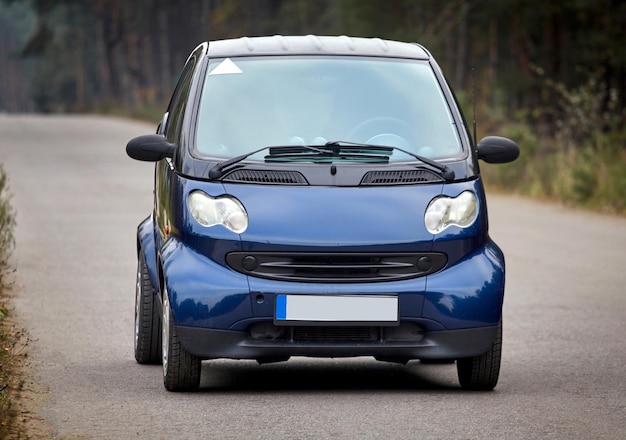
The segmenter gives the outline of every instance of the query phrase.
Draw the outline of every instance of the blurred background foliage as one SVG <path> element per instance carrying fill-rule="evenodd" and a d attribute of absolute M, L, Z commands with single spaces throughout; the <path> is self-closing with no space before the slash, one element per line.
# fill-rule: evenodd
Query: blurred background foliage
<path fill-rule="evenodd" d="M 516 163 L 498 167 L 482 166 L 488 186 L 619 213 L 626 213 L 626 55 L 626 2 L 615 0 L 309 0 L 0 0 L 0 112 L 98 112 L 128 115 L 158 121 L 186 57 L 200 41 L 247 36 L 283 34 L 347 35 L 416 41 L 426 46 L 436 57 L 457 94 L 468 120 L 472 120 L 475 103 L 479 138 L 490 133 L 511 137 L 519 143 L 523 152 Z"/>

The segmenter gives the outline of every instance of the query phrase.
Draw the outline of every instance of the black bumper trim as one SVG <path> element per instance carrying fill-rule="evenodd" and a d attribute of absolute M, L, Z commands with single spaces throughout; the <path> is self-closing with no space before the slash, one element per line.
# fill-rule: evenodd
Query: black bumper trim
<path fill-rule="evenodd" d="M 250 359 L 285 358 L 293 356 L 320 357 L 344 357 L 371 356 L 385 358 L 424 359 L 457 359 L 480 355 L 488 350 L 496 336 L 497 326 L 455 330 L 426 332 L 420 341 L 413 341 L 334 343 L 294 342 L 287 340 L 253 340 L 247 332 L 220 330 L 182 326 L 176 326 L 177 335 L 184 348 L 190 353 L 203 359 L 225 358 L 230 359 Z"/>

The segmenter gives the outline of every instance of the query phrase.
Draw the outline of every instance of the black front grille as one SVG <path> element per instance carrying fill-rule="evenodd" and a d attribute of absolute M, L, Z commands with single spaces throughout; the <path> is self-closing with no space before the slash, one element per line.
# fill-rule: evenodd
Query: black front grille
<path fill-rule="evenodd" d="M 443 178 L 439 175 L 431 171 L 422 169 L 416 169 L 414 170 L 408 170 L 400 171 L 396 170 L 384 171 L 371 171 L 365 174 L 361 181 L 360 185 L 366 186 L 367 185 L 388 185 L 409 184 L 438 182 L 442 182 Z"/>
<path fill-rule="evenodd" d="M 445 254 L 431 252 L 427 253 L 279 253 L 269 252 L 261 253 L 234 252 L 227 255 L 227 261 L 232 269 L 251 276 L 287 281 L 306 282 L 371 282 L 390 281 L 414 278 L 427 275 L 440 270 L 445 266 L 447 259 Z"/>
<path fill-rule="evenodd" d="M 257 341 L 276 341 L 282 343 L 311 343 L 315 344 L 322 343 L 334 344 L 351 343 L 372 343 L 381 342 L 393 343 L 420 342 L 424 337 L 424 329 L 414 322 L 402 322 L 397 326 L 388 327 L 366 326 L 339 326 L 327 324 L 295 326 L 276 326 L 270 321 L 254 323 L 249 330 L 251 339 Z"/>
<path fill-rule="evenodd" d="M 293 327 L 293 338 L 294 342 L 323 342 L 327 343 L 354 342 L 361 342 L 374 341 L 377 339 L 378 329 L 374 327 L 328 327 L 321 326 L 317 327 Z"/>
<path fill-rule="evenodd" d="M 270 170 L 238 169 L 229 173 L 221 179 L 225 182 L 242 183 L 258 183 L 267 184 L 290 185 L 308 185 L 308 181 L 306 179 L 300 172 L 292 171 Z"/>

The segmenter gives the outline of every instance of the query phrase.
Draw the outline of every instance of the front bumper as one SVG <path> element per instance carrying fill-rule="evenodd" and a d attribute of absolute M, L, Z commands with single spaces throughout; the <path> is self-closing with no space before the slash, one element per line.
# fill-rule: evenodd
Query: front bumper
<path fill-rule="evenodd" d="M 423 319 L 426 331 L 451 330 L 496 326 L 501 318 L 504 293 L 504 258 L 500 249 L 491 241 L 456 263 L 434 274 L 414 279 L 390 282 L 333 284 L 327 283 L 299 283 L 269 280 L 245 276 L 216 263 L 178 241 L 170 240 L 162 254 L 164 280 L 167 284 L 175 323 L 183 326 L 225 330 L 246 331 L 250 323 L 265 320 L 273 320 L 276 294 L 338 295 L 397 295 L 399 300 L 399 317 L 401 321 Z"/>
<path fill-rule="evenodd" d="M 284 339 L 278 340 L 255 340 L 249 332 L 216 330 L 183 326 L 176 326 L 176 332 L 181 343 L 189 353 L 204 359 L 226 358 L 235 359 L 255 359 L 261 362 L 285 360 L 292 356 L 323 357 L 341 357 L 372 356 L 379 359 L 405 362 L 412 359 L 456 359 L 480 355 L 488 350 L 496 336 L 497 326 L 457 330 L 424 332 L 418 340 L 380 340 L 368 342 L 354 342 L 332 343 L 299 341 L 293 336 L 293 332 Z"/>
<path fill-rule="evenodd" d="M 378 359 L 404 362 L 413 359 L 456 359 L 479 355 L 488 350 L 494 339 L 501 316 L 504 292 L 504 259 L 500 249 L 489 239 L 485 245 L 454 264 L 432 275 L 415 279 L 390 282 L 345 284 L 297 283 L 247 277 L 218 264 L 179 242 L 169 241 L 162 255 L 164 279 L 168 287 L 176 331 L 184 349 L 201 358 L 257 359 L 261 362 L 285 360 L 292 356 L 335 357 L 373 356 Z M 389 294 L 398 296 L 400 325 L 396 327 L 361 327 L 372 336 L 363 339 L 337 338 L 318 340 L 298 337 L 298 327 L 277 327 L 282 334 L 278 335 L 271 328 L 259 337 L 258 326 L 272 326 L 276 294 L 348 295 Z M 338 332 L 360 328 L 353 326 L 337 327 Z"/>

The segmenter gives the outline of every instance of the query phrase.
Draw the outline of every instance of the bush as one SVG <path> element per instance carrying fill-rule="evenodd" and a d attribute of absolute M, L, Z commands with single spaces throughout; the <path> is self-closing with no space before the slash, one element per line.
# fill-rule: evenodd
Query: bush
<path fill-rule="evenodd" d="M 626 213 L 626 130 L 620 122 L 624 111 L 619 109 L 614 94 L 606 92 L 606 88 L 592 76 L 587 83 L 571 90 L 558 83 L 546 80 L 546 87 L 553 92 L 555 99 L 552 108 L 536 109 L 518 113 L 515 124 L 505 120 L 501 109 L 493 109 L 484 125 L 490 127 L 490 133 L 509 137 L 520 145 L 520 157 L 513 163 L 495 166 L 481 166 L 486 186 L 540 198 L 550 199 L 598 210 L 622 214 Z M 599 110 L 603 101 L 607 101 L 609 111 L 602 114 Z M 544 124 L 547 119 L 554 121 L 551 125 Z"/>
<path fill-rule="evenodd" d="M 621 144 L 615 141 L 614 133 L 596 136 L 594 140 L 575 153 L 571 173 L 571 181 L 570 191 L 564 196 L 567 200 L 583 206 L 604 211 L 626 213 L 626 151 Z"/>

